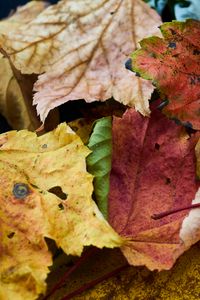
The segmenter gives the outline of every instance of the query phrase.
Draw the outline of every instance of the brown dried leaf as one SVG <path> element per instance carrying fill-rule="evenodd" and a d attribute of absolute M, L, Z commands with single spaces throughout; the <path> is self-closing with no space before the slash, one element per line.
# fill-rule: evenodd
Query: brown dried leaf
<path fill-rule="evenodd" d="M 84 1 L 63 0 L 56 5 L 49 7 L 33 21 L 26 25 L 22 26 L 17 30 L 0 37 L 0 44 L 7 53 L 17 69 L 24 73 L 46 73 L 40 76 L 35 88 L 37 92 L 33 103 L 37 105 L 37 110 L 43 122 L 51 109 L 70 100 L 85 99 L 88 103 L 97 100 L 103 101 L 113 97 L 124 104 L 133 106 L 144 115 L 149 115 L 149 106 L 148 102 L 153 88 L 151 84 L 136 77 L 124 68 L 124 63 L 129 55 L 137 46 L 138 41 L 145 36 L 158 33 L 156 28 L 160 23 L 160 17 L 141 0 L 102 0 L 94 1 L 90 0 Z"/>
<path fill-rule="evenodd" d="M 13 70 L 8 59 L 4 57 L 0 53 L 0 113 L 4 116 L 11 127 L 18 130 L 23 129 L 35 130 L 40 126 L 40 122 L 38 118 L 36 113 L 36 109 L 32 105 L 32 91 L 31 87 L 33 87 L 34 79 L 32 75 L 21 75 L 22 80 L 17 80 L 17 73 Z"/>

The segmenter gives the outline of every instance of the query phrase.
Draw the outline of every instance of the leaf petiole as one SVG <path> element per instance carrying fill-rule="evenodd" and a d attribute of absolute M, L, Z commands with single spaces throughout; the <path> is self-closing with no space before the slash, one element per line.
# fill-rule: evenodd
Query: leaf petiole
<path fill-rule="evenodd" d="M 156 214 L 153 214 L 151 217 L 152 219 L 157 220 L 172 214 L 185 210 L 197 208 L 200 208 L 200 203 L 196 203 L 198 204 L 194 204 L 184 207 L 171 210 L 170 210 Z"/>

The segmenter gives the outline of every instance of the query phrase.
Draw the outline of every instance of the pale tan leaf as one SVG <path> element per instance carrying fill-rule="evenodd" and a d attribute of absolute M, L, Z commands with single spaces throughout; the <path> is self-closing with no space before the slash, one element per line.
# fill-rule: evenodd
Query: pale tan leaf
<path fill-rule="evenodd" d="M 125 69 L 124 64 L 128 56 L 137 46 L 139 40 L 146 36 L 158 33 L 157 27 L 160 23 L 160 19 L 156 12 L 151 9 L 141 0 L 100 0 L 96 1 L 90 0 L 64 0 L 55 5 L 49 7 L 31 22 L 15 31 L 0 37 L 0 44 L 10 57 L 15 66 L 24 73 L 46 73 L 40 76 L 35 88 L 37 92 L 34 99 L 34 104 L 37 104 L 37 110 L 43 122 L 51 109 L 70 100 L 84 99 L 88 102 L 97 100 L 103 101 L 112 97 L 123 104 L 133 106 L 144 115 L 149 115 L 148 101 L 153 90 L 152 85 L 135 76 Z"/>
<path fill-rule="evenodd" d="M 47 2 L 39 1 L 32 1 L 21 7 L 18 7 L 16 12 L 8 18 L 1 21 L 0 22 L 0 33 L 8 34 L 8 31 L 12 31 L 15 30 L 21 26 L 21 25 L 26 24 L 33 20 L 41 11 L 47 7 Z"/>
<path fill-rule="evenodd" d="M 40 124 L 38 120 L 34 109 L 29 105 L 27 107 L 27 96 L 25 102 L 25 98 L 22 94 L 20 86 L 16 78 L 12 68 L 9 62 L 9 59 L 0 54 L 0 113 L 4 116 L 11 127 L 15 129 L 22 129 L 26 128 L 32 130 L 38 128 Z M 21 7 L 19 7 L 15 13 L 10 17 L 0 22 L 0 33 L 7 33 L 17 29 L 22 25 L 28 23 L 36 17 L 47 5 L 47 3 L 40 1 L 33 1 Z M 28 85 L 30 89 L 29 103 L 30 105 L 32 101 L 32 97 L 31 84 L 33 87 L 33 80 L 27 76 L 29 83 Z M 27 85 L 27 80 L 23 86 Z"/>

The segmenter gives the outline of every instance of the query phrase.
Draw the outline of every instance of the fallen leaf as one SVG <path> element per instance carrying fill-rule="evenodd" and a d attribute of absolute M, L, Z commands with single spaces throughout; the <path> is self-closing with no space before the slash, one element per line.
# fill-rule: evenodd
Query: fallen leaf
<path fill-rule="evenodd" d="M 31 123 L 27 109 L 25 104 L 23 98 L 20 88 L 15 78 L 13 73 L 8 59 L 3 57 L 3 55 L 0 55 L 0 109 L 0 113 L 4 116 L 11 127 L 19 130 L 20 129 L 29 128 L 31 131 Z"/>
<path fill-rule="evenodd" d="M 20 86 L 16 78 L 12 68 L 7 58 L 0 54 L 0 112 L 7 120 L 10 126 L 14 129 L 18 130 L 28 128 L 26 129 L 32 130 L 36 129 L 41 125 L 38 119 L 34 109 L 29 106 L 27 106 L 27 102 L 25 101 L 21 91 Z M 40 1 L 32 1 L 22 7 L 18 8 L 16 13 L 10 17 L 0 22 L 0 32 L 5 34 L 12 31 L 18 29 L 22 25 L 27 23 L 34 19 L 47 5 L 47 3 Z M 30 103 L 32 107 L 32 90 L 30 84 L 28 84 L 30 91 L 31 95 L 29 103 Z M 27 87 L 27 80 L 25 84 Z M 30 76 L 29 81 L 30 83 Z M 33 88 L 33 82 L 32 85 Z"/>
<path fill-rule="evenodd" d="M 124 63 L 130 52 L 136 49 L 138 41 L 145 36 L 158 33 L 157 26 L 161 24 L 160 17 L 141 0 L 103 0 L 95 1 L 89 0 L 85 1 L 81 0 L 77 1 L 63 0 L 57 4 L 49 7 L 34 20 L 12 32 L 0 36 L 0 44 L 18 70 L 24 73 L 43 73 L 35 85 L 35 91 L 34 102 L 37 106 L 37 110 L 43 123 L 50 110 L 70 100 L 85 99 L 88 103 L 96 100 L 104 101 L 112 97 L 123 104 L 133 106 L 144 115 L 149 115 L 149 106 L 148 101 L 153 90 L 152 84 L 136 77 L 124 68 Z"/>
<path fill-rule="evenodd" d="M 85 119 L 86 118 L 81 118 L 70 122 L 68 124 L 71 128 L 81 139 L 85 145 L 88 143 L 92 129 L 93 125 L 93 121 Z"/>
<path fill-rule="evenodd" d="M 161 26 L 161 31 L 163 35 L 164 39 L 155 36 L 145 39 L 140 42 L 142 48 L 134 52 L 132 55 L 133 70 L 139 73 L 144 79 L 152 80 L 160 92 L 162 97 L 168 100 L 169 104 L 163 109 L 164 113 L 171 118 L 175 118 L 179 120 L 183 123 L 195 129 L 200 129 L 200 75 L 200 59 L 199 61 L 200 47 L 199 37 L 200 31 L 200 22 L 193 20 L 188 20 L 185 22 L 179 22 L 175 21 L 170 23 L 166 23 Z"/>
<path fill-rule="evenodd" d="M 197 143 L 195 148 L 196 158 L 196 173 L 199 180 L 200 178 L 200 138 L 198 142 L 199 143 Z"/>
<path fill-rule="evenodd" d="M 143 267 L 130 267 L 124 270 L 112 277 L 103 281 L 94 287 L 89 289 L 77 296 L 72 298 L 75 300 L 85 300 L 92 299 L 99 300 L 106 299 L 127 300 L 134 299 L 145 300 L 150 299 L 155 300 L 179 300 L 186 299 L 195 300 L 199 299 L 200 281 L 200 262 L 199 258 L 200 252 L 200 243 L 195 245 L 188 251 L 182 255 L 175 265 L 172 270 L 157 272 L 156 271 L 152 272 Z M 76 290 L 86 284 L 120 266 L 120 263 L 123 262 L 119 255 L 117 256 L 107 249 L 102 251 L 85 265 L 69 278 L 71 279 L 59 289 L 56 294 L 49 298 L 49 300 L 58 300 L 65 299 L 66 295 Z M 55 274 L 51 274 L 51 284 L 54 284 L 55 281 L 65 269 L 61 267 Z"/>
<path fill-rule="evenodd" d="M 0 212 L 0 293 L 0 299 L 13 300 L 32 299 L 36 299 L 39 294 L 45 292 L 46 285 L 45 280 L 49 271 L 48 267 L 52 262 L 51 255 L 44 240 L 45 233 L 48 233 L 46 226 L 48 220 L 44 210 L 47 207 L 43 206 L 45 201 L 37 190 L 33 189 L 30 184 L 25 173 L 15 165 L 0 161 L 0 173 L 1 177 L 0 192 L 1 196 L 0 201 L 1 205 Z M 14 192 L 14 184 L 17 191 L 16 184 L 21 182 L 21 187 L 30 192 L 23 198 L 15 197 Z"/>
<path fill-rule="evenodd" d="M 8 18 L 4 19 L 5 20 L 0 21 L 0 33 L 2 34 L 6 34 L 19 28 L 21 25 L 26 24 L 32 21 L 40 13 L 48 6 L 48 2 L 38 1 L 32 1 L 23 6 L 18 7 L 15 13 Z"/>
<path fill-rule="evenodd" d="M 154 109 L 150 119 L 143 117 L 133 109 L 129 109 L 124 115 L 122 119 L 115 117 L 113 123 L 113 158 L 110 183 L 109 206 L 109 222 L 118 233 L 127 240 L 125 246 L 122 246 L 122 250 L 131 265 L 145 265 L 150 269 L 170 269 L 181 254 L 200 238 L 200 231 L 197 232 L 196 224 L 190 225 L 183 230 L 188 214 L 188 210 L 182 211 L 163 218 L 159 220 L 153 220 L 152 215 L 166 211 L 190 205 L 195 196 L 199 184 L 196 182 L 195 173 L 195 155 L 194 150 L 196 139 L 190 138 L 182 131 L 182 127 L 177 125 L 166 117 L 159 111 Z M 190 234 L 190 238 L 188 243 L 188 234 L 184 234 L 187 230 Z M 196 198 L 200 203 L 199 193 L 197 193 Z"/>
<path fill-rule="evenodd" d="M 55 130 L 40 137 L 26 130 L 8 132 L 0 136 L 1 143 L 0 154 L 1 169 L 0 184 L 0 226 L 3 227 L 1 233 L 3 237 L 0 241 L 0 258 L 1 262 L 0 271 L 0 295 L 3 294 L 5 299 L 36 299 L 39 294 L 45 290 L 45 281 L 48 271 L 48 267 L 51 263 L 51 257 L 44 239 L 46 237 L 54 240 L 58 247 L 62 248 L 65 253 L 75 255 L 80 255 L 84 246 L 94 245 L 100 248 L 105 247 L 116 247 L 121 245 L 123 241 L 104 219 L 91 197 L 93 189 L 92 181 L 93 177 L 86 170 L 86 157 L 90 151 L 73 131 L 63 123 L 58 126 Z"/>
<path fill-rule="evenodd" d="M 87 158 L 87 168 L 89 172 L 94 176 L 94 189 L 95 199 L 97 203 L 98 207 L 106 219 L 108 218 L 108 201 L 110 174 L 111 169 L 112 151 L 112 117 L 105 117 L 96 121 L 94 126 L 93 131 L 90 137 L 88 145 L 89 149 L 92 151 Z"/>

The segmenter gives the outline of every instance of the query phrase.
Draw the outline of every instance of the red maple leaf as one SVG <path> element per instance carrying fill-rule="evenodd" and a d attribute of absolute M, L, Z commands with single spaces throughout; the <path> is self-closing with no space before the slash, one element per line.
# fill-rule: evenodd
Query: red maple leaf
<path fill-rule="evenodd" d="M 179 22 L 175 21 L 170 23 L 166 23 L 161 26 L 161 31 L 164 39 L 155 36 L 144 39 L 140 42 L 141 48 L 132 54 L 132 69 L 146 79 L 151 80 L 161 93 L 162 98 L 167 99 L 168 104 L 163 110 L 165 114 L 171 118 L 175 118 L 179 120 L 183 123 L 195 129 L 200 129 L 200 38 L 200 21 L 188 20 L 185 22 Z"/>

